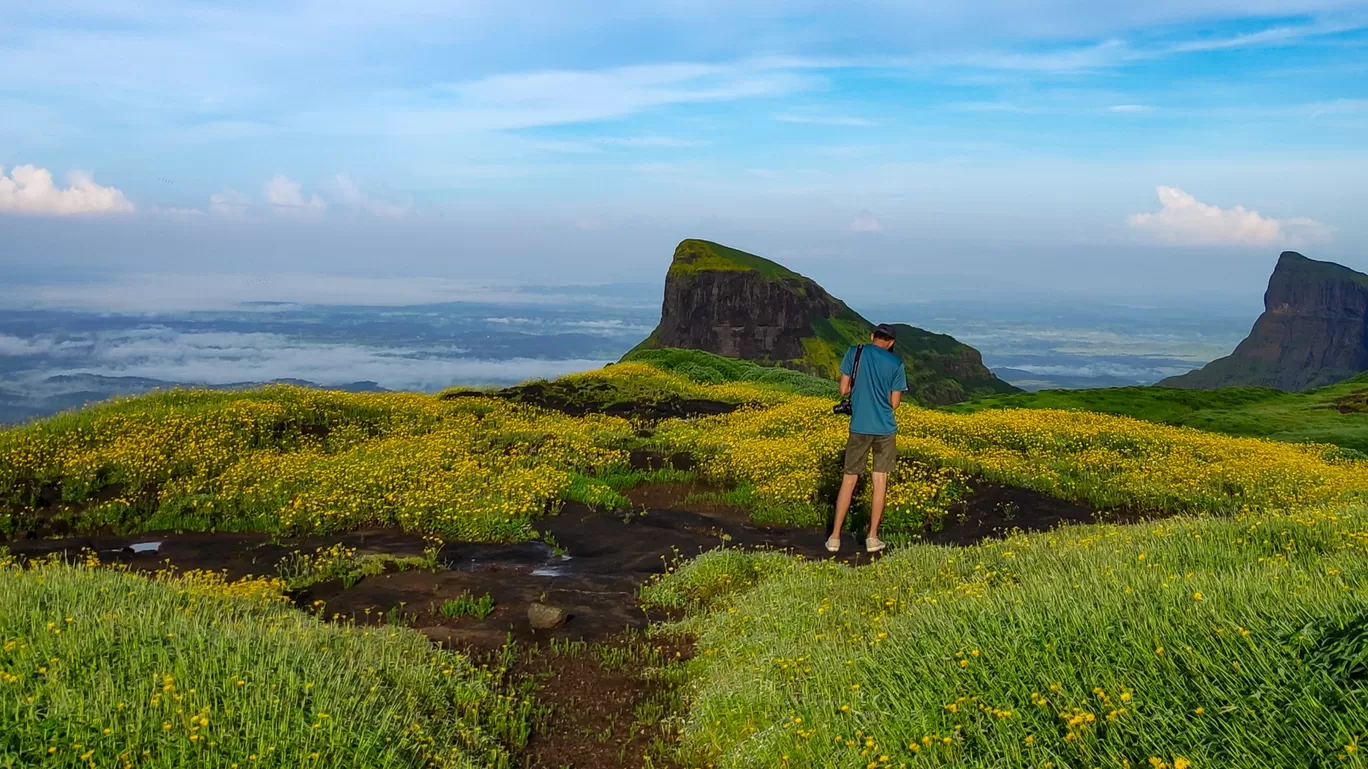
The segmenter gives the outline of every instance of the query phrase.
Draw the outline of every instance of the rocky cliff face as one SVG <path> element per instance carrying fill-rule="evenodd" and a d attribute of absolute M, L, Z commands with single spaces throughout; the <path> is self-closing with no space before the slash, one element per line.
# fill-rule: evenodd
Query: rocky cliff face
<path fill-rule="evenodd" d="M 677 348 L 701 350 L 728 357 L 782 366 L 829 378 L 837 378 L 840 359 L 849 345 L 867 341 L 873 325 L 813 281 L 768 260 L 707 241 L 685 240 L 679 244 L 666 279 L 661 323 L 638 348 Z M 911 395 L 924 404 L 961 402 L 972 395 L 1016 391 L 983 366 L 979 352 L 951 338 L 901 324 L 895 350 L 906 362 Z"/>
<path fill-rule="evenodd" d="M 1328 385 L 1368 370 L 1368 276 L 1334 263 L 1311 260 L 1295 252 L 1283 252 L 1272 275 L 1265 296 L 1265 309 L 1249 334 L 1230 356 L 1212 362 L 1202 369 L 1162 381 L 1161 385 L 1202 389 L 1249 385 L 1269 386 L 1293 392 Z"/>
<path fill-rule="evenodd" d="M 661 320 L 656 336 L 659 346 L 704 350 L 728 357 L 773 363 L 803 359 L 805 353 L 802 340 L 813 335 L 813 321 L 817 318 L 835 318 L 851 311 L 811 280 L 796 276 L 771 279 L 751 270 L 717 270 L 667 278 Z"/>

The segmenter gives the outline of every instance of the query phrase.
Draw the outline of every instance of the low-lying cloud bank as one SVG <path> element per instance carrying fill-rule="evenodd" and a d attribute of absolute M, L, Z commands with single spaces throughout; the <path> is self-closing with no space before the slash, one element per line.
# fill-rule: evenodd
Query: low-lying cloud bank
<path fill-rule="evenodd" d="M 396 348 L 352 344 L 311 342 L 273 333 L 208 332 L 186 333 L 157 326 L 145 328 L 101 331 L 58 340 L 47 336 L 28 339 L 0 334 L 0 356 L 46 355 L 45 365 L 26 374 L 30 388 L 49 376 L 77 374 L 142 377 L 173 382 L 214 385 L 280 379 L 302 379 L 329 386 L 367 380 L 393 390 L 435 391 L 456 384 L 502 384 L 599 368 L 611 360 L 516 358 L 497 360 L 460 357 L 467 351 L 454 345 Z"/>
<path fill-rule="evenodd" d="M 251 310 L 266 312 L 303 305 L 343 305 L 406 306 L 455 302 L 540 306 L 657 306 L 658 299 L 653 292 L 624 297 L 610 292 L 611 287 L 561 285 L 539 286 L 496 281 L 483 281 L 428 277 L 370 277 L 310 274 L 148 274 L 136 273 L 99 281 L 0 285 L 0 307 L 15 309 L 66 309 L 102 312 L 152 314 L 212 310 Z"/>

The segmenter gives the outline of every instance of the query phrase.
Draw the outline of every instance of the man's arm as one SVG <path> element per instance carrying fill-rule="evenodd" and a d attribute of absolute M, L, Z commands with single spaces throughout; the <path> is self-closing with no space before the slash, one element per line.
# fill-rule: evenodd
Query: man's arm
<path fill-rule="evenodd" d="M 907 388 L 906 374 L 905 367 L 899 367 L 895 374 L 893 384 L 890 395 L 890 404 L 895 411 L 901 403 L 902 394 Z"/>
<path fill-rule="evenodd" d="M 855 347 L 851 346 L 847 351 L 843 357 L 839 370 L 841 376 L 839 382 L 839 392 L 842 398 L 850 395 L 852 388 L 852 380 L 850 375 L 853 373 Z"/>

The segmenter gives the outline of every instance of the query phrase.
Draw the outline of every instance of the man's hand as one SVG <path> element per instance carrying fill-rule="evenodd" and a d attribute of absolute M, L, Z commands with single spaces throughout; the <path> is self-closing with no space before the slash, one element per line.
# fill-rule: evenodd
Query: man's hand
<path fill-rule="evenodd" d="M 896 410 L 900 405 L 902 397 L 902 391 L 895 390 L 890 393 L 890 404 L 892 408 Z"/>
<path fill-rule="evenodd" d="M 843 374 L 839 381 L 839 392 L 842 397 L 850 395 L 852 388 L 852 381 L 850 376 Z"/>

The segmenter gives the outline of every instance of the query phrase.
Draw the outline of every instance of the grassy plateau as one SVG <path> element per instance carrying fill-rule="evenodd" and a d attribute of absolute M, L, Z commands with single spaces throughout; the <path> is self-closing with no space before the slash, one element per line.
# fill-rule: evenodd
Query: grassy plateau
<path fill-rule="evenodd" d="M 642 590 L 646 602 L 682 612 L 664 631 L 696 638 L 679 711 L 681 766 L 736 767 L 1361 767 L 1368 714 L 1368 463 L 1343 443 L 1264 440 L 1166 424 L 1215 408 L 1203 393 L 1155 391 L 1141 418 L 1044 406 L 1047 393 L 1020 409 L 972 405 L 960 413 L 904 406 L 898 411 L 900 462 L 889 489 L 889 531 L 911 534 L 937 524 L 974 483 L 993 482 L 1156 519 L 1143 524 L 1079 526 L 955 549 L 911 543 L 859 568 L 778 554 L 720 550 L 680 564 Z M 14 535 L 90 531 L 197 530 L 313 534 L 387 525 L 442 538 L 512 542 L 533 537 L 538 519 L 573 501 L 611 509 L 626 505 L 623 488 L 654 477 L 631 464 L 638 451 L 690 455 L 697 475 L 763 522 L 816 526 L 827 513 L 848 422 L 831 413 L 831 385 L 798 374 L 682 351 L 653 350 L 622 363 L 518 392 L 554 394 L 560 409 L 498 393 L 352 394 L 279 387 L 247 392 L 175 391 L 103 404 L 0 433 L 0 530 Z M 4 563 L 0 580 L 0 766 L 501 766 L 526 738 L 529 705 L 505 696 L 463 657 L 431 649 L 416 632 L 335 625 L 280 602 L 286 582 L 227 583 L 210 575 L 132 575 L 90 565 Z M 565 413 L 577 397 L 589 411 L 611 404 L 708 402 L 707 415 L 658 419 Z M 319 551 L 290 575 L 298 585 L 382 569 L 343 551 Z M 1351 386 L 1304 396 L 1338 404 L 1323 423 L 1330 432 L 1357 421 Z M 1272 407 L 1281 395 L 1212 393 L 1229 409 Z M 487 611 L 474 593 L 451 613 Z"/>

